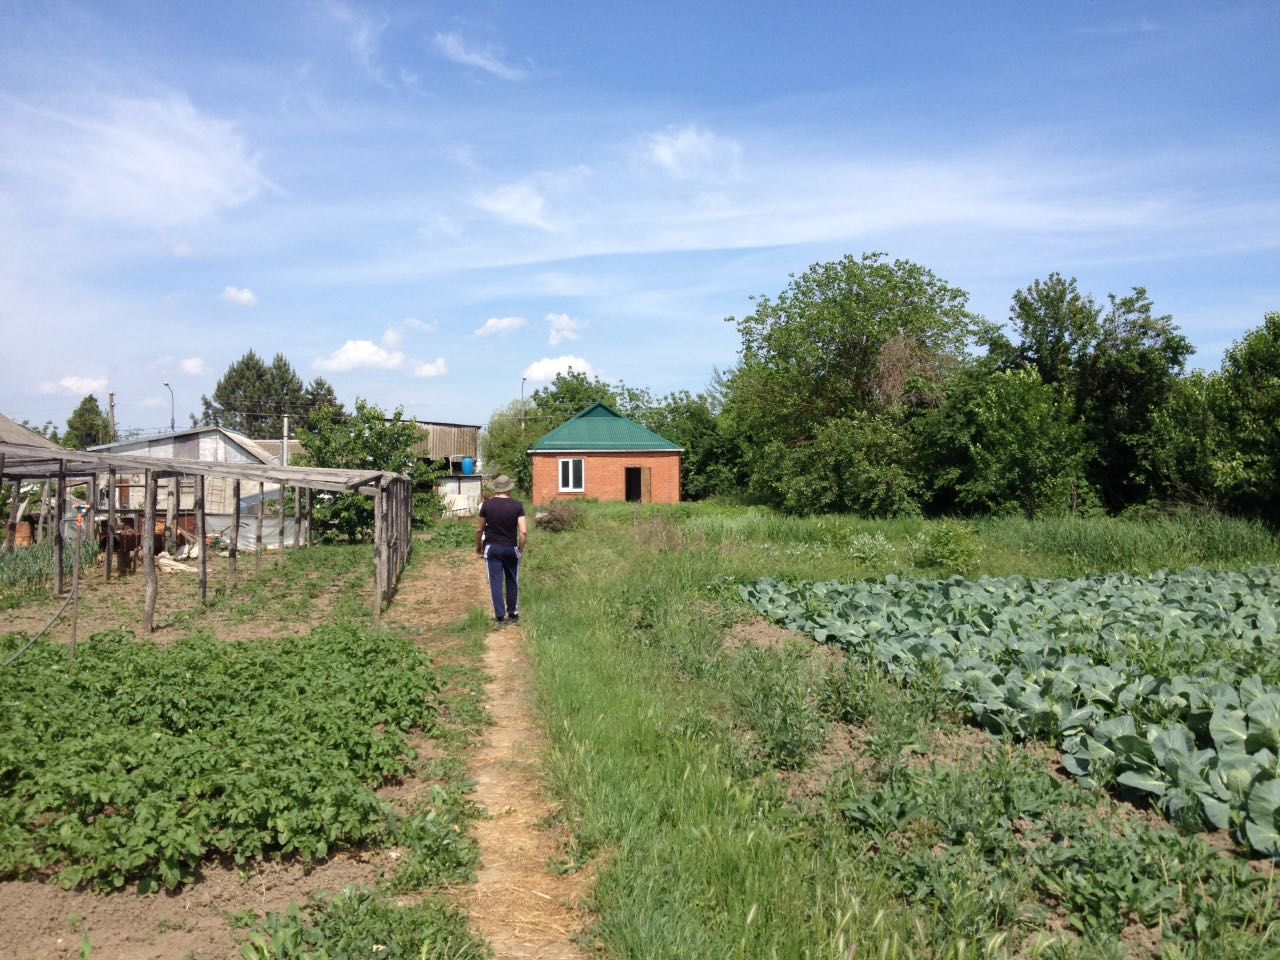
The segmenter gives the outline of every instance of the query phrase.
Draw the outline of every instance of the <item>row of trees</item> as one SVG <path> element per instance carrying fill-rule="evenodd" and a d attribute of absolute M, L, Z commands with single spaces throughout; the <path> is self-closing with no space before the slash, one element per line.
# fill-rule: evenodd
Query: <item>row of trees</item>
<path fill-rule="evenodd" d="M 756 297 L 752 314 L 734 319 L 742 342 L 736 368 L 716 375 L 706 391 L 654 398 L 645 391 L 572 374 L 493 414 L 484 455 L 527 486 L 529 443 L 597 399 L 685 447 L 685 496 L 746 495 L 789 512 L 849 511 L 870 515 L 1088 512 L 1184 503 L 1280 521 L 1280 313 L 1272 313 L 1230 349 L 1217 372 L 1185 372 L 1192 345 L 1140 287 L 1100 302 L 1057 273 L 1014 293 L 1007 326 L 1000 328 L 969 311 L 967 294 L 918 264 L 873 253 L 812 266 L 776 298 Z"/>

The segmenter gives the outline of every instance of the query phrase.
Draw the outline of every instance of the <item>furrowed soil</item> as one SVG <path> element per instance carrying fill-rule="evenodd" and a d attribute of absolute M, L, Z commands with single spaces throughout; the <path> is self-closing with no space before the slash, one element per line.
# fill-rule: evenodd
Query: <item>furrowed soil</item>
<path fill-rule="evenodd" d="M 239 957 L 245 930 L 232 919 L 283 911 L 317 893 L 356 884 L 371 885 L 392 872 L 402 851 L 390 849 L 346 849 L 322 861 L 263 861 L 241 866 L 208 860 L 200 869 L 197 881 L 174 893 L 139 897 L 132 889 L 113 893 L 63 889 L 35 881 L 0 881 L 0 958 L 47 960 L 81 957 L 86 942 L 95 960 L 216 960 Z M 497 957 L 581 957 L 567 938 L 584 924 L 574 905 L 583 881 L 552 877 L 549 868 L 559 846 L 539 824 L 551 812 L 543 799 L 536 770 L 540 743 L 528 696 L 522 633 L 514 629 L 489 635 L 484 663 L 493 678 L 486 690 L 494 723 L 481 746 L 472 749 L 471 775 L 478 781 L 474 798 L 491 817 L 476 824 L 483 865 L 476 887 L 455 892 L 462 905 L 473 910 L 475 929 L 492 941 Z M 455 656 L 445 627 L 463 620 L 488 597 L 483 564 L 468 552 L 426 553 L 409 566 L 384 620 L 412 632 L 437 664 L 445 665 Z M 284 625 L 275 615 L 243 623 L 232 608 L 217 606 L 192 620 L 181 613 L 198 607 L 196 577 L 181 572 L 160 573 L 156 640 L 171 642 L 193 625 L 229 642 L 303 633 L 326 620 L 327 598 L 338 593 L 343 584 L 327 584 L 302 617 Z M 100 569 L 85 579 L 78 628 L 80 638 L 101 630 L 140 629 L 144 584 L 140 574 L 103 584 Z M 34 632 L 46 624 L 60 602 L 45 601 L 0 614 L 0 629 Z M 415 775 L 380 789 L 380 795 L 404 813 L 431 785 Z M 442 755 L 442 746 L 424 735 L 413 741 L 422 761 Z M 210 562 L 210 590 L 225 580 L 225 559 Z M 56 641 L 70 640 L 70 624 L 65 616 L 50 632 Z M 240 566 L 242 584 L 253 576 L 252 556 Z M 348 579 L 369 579 L 363 564 Z"/>

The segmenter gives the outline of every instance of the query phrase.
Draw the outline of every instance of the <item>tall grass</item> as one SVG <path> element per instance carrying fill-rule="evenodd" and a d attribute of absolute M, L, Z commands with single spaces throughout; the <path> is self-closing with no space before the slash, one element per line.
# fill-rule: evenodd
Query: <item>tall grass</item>
<path fill-rule="evenodd" d="M 819 745 L 822 723 L 815 713 L 868 726 L 867 752 L 873 764 L 896 770 L 902 755 L 928 747 L 944 709 L 921 695 L 904 693 L 871 675 L 816 682 L 790 650 L 728 650 L 722 636 L 735 617 L 733 580 L 770 576 L 786 580 L 879 577 L 891 572 L 945 576 L 948 556 L 972 565 L 971 573 L 1071 576 L 1120 569 L 1136 572 L 1195 565 L 1226 567 L 1280 562 L 1280 543 L 1261 526 L 1207 517 L 1154 521 L 1000 519 L 942 525 L 922 520 L 871 521 L 840 517 L 784 518 L 759 508 L 686 505 L 670 508 L 599 505 L 588 508 L 579 530 L 535 537 L 524 582 L 524 604 L 540 702 L 552 740 L 547 771 L 571 837 L 570 862 L 601 864 L 593 901 L 598 935 L 610 957 L 807 958 L 889 957 L 972 958 L 1039 953 L 1024 936 L 1029 920 L 1009 920 L 981 876 L 951 865 L 949 900 L 913 896 L 901 862 L 875 855 L 820 797 L 805 809 L 788 799 L 778 771 L 803 765 Z M 1116 942 L 1055 947 L 1057 957 L 1119 956 Z M 917 864 L 924 878 L 939 884 L 926 842 Z M 961 912 L 955 903 L 988 904 Z M 947 551 L 948 537 L 966 548 Z"/>

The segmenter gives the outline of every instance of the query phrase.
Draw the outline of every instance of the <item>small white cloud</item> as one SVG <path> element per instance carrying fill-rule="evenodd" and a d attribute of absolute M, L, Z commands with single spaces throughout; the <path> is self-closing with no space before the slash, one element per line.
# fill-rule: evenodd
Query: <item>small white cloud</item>
<path fill-rule="evenodd" d="M 527 73 L 524 69 L 507 64 L 502 60 L 501 52 L 492 48 L 468 48 L 460 35 L 454 32 L 437 34 L 434 40 L 435 47 L 446 59 L 464 66 L 475 67 L 503 79 L 514 81 L 524 79 Z"/>
<path fill-rule="evenodd" d="M 513 332 L 526 326 L 527 322 L 525 318 L 517 316 L 495 317 L 488 318 L 482 327 L 473 332 L 475 336 L 482 337 Z"/>
<path fill-rule="evenodd" d="M 179 364 L 182 373 L 188 376 L 198 376 L 203 375 L 208 372 L 205 362 L 201 357 L 189 357 L 181 360 Z"/>
<path fill-rule="evenodd" d="M 431 378 L 443 376 L 448 373 L 447 365 L 445 359 L 441 357 L 432 362 L 415 362 L 413 369 L 413 376 L 419 378 Z"/>
<path fill-rule="evenodd" d="M 565 341 L 580 340 L 580 332 L 583 322 L 563 313 L 549 313 L 546 318 L 550 328 L 548 343 L 552 346 L 556 346 Z"/>
<path fill-rule="evenodd" d="M 404 354 L 398 351 L 390 351 L 368 340 L 348 340 L 331 355 L 316 359 L 313 364 L 314 369 L 324 372 L 346 372 L 357 369 L 375 369 L 390 370 L 399 368 L 404 363 Z"/>
<path fill-rule="evenodd" d="M 499 187 L 487 192 L 477 192 L 472 198 L 475 206 L 508 222 L 535 227 L 549 231 L 553 228 L 546 215 L 546 201 L 538 189 L 528 182 L 520 182 Z"/>
<path fill-rule="evenodd" d="M 738 176 L 741 148 L 737 141 L 722 137 L 694 126 L 689 126 L 679 130 L 671 129 L 651 135 L 646 142 L 645 155 L 647 159 L 677 179 L 734 178 Z"/>
<path fill-rule="evenodd" d="M 187 258 L 193 255 L 192 247 L 188 243 L 182 242 L 178 242 L 172 248 L 172 252 L 175 257 L 182 258 Z"/>
<path fill-rule="evenodd" d="M 379 50 L 382 36 L 391 21 L 384 15 L 381 19 L 375 19 L 337 0 L 331 0 L 327 5 L 329 14 L 344 28 L 348 31 L 347 40 L 352 57 L 372 80 L 383 86 L 387 86 L 382 67 L 379 63 Z"/>
<path fill-rule="evenodd" d="M 571 370 L 580 372 L 590 376 L 595 376 L 597 372 L 594 367 L 583 358 L 574 356 L 563 356 L 555 358 L 543 358 L 529 365 L 522 376 L 532 381 L 552 381 L 558 374 L 566 373 Z"/>
<path fill-rule="evenodd" d="M 56 393 L 61 391 L 77 395 L 95 394 L 104 391 L 108 384 L 108 377 L 91 377 L 65 376 L 55 382 L 45 382 L 40 385 L 39 391 L 44 394 Z"/>
<path fill-rule="evenodd" d="M 388 326 L 381 338 L 382 345 L 390 350 L 395 350 L 403 346 L 406 331 L 412 331 L 434 333 L 437 328 L 433 322 L 426 322 L 410 317 Z"/>
<path fill-rule="evenodd" d="M 239 288 L 229 285 L 224 288 L 221 298 L 224 302 L 240 306 L 250 307 L 258 305 L 259 301 L 257 296 L 249 288 Z"/>

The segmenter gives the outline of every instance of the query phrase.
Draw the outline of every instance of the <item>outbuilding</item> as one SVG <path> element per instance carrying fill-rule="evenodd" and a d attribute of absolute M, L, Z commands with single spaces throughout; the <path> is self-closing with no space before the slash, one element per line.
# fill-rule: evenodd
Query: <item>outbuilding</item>
<path fill-rule="evenodd" d="M 532 460 L 532 499 L 535 504 L 546 504 L 558 500 L 591 499 L 603 502 L 678 503 L 681 498 L 681 462 L 683 449 L 648 429 L 624 417 L 603 403 L 596 403 L 548 433 L 529 449 Z"/>

